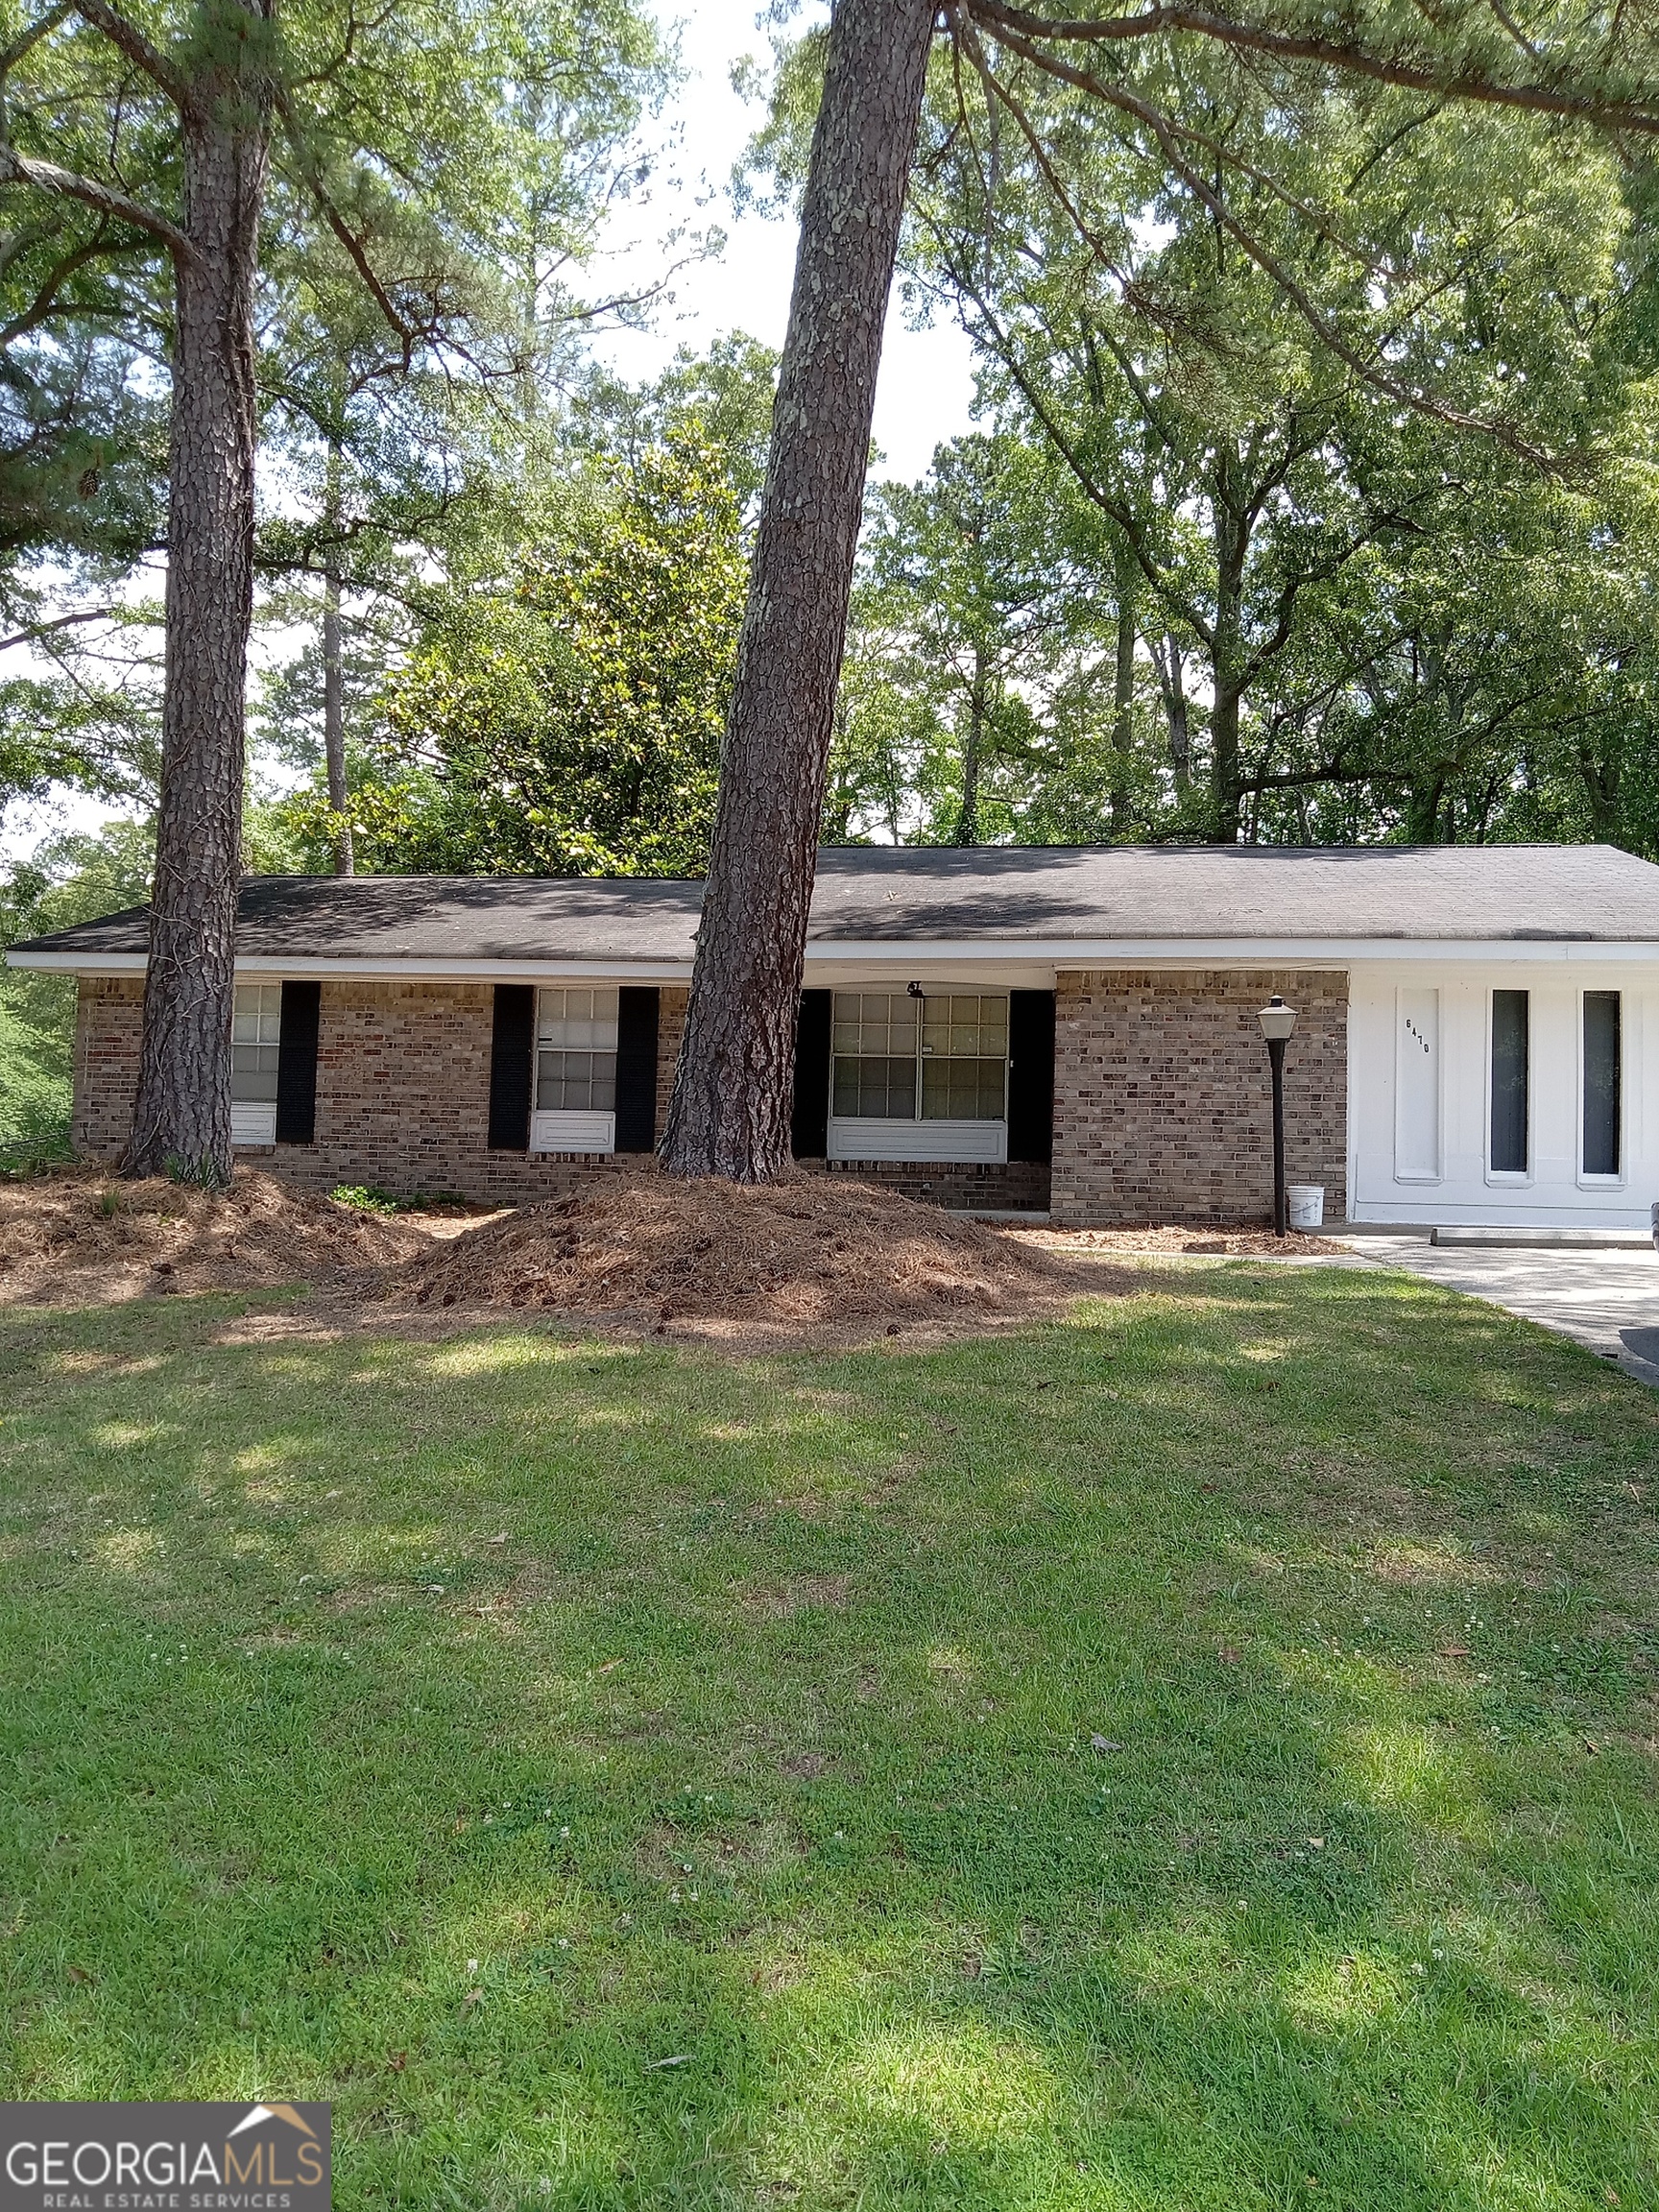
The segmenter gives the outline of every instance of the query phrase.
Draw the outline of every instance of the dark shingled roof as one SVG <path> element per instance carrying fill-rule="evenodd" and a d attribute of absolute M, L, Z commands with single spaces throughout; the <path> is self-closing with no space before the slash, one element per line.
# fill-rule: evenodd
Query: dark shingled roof
<path fill-rule="evenodd" d="M 809 938 L 820 947 L 862 941 L 1335 940 L 1659 941 L 1659 868 L 1609 846 L 1498 846 L 1293 849 L 1246 847 L 826 849 L 821 853 Z M 703 887 L 693 880 L 373 877 L 250 878 L 241 889 L 238 956 L 255 964 L 298 958 L 394 964 L 401 960 L 688 962 Z M 12 949 L 98 956 L 143 952 L 146 916 L 140 908 L 28 941 Z"/>

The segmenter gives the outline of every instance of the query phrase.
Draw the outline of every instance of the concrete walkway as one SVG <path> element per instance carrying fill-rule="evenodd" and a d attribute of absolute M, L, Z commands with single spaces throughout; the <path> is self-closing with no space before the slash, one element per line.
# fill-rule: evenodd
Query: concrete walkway
<path fill-rule="evenodd" d="M 1365 1262 L 1408 1270 L 1439 1285 L 1484 1299 L 1576 1340 L 1599 1356 L 1613 1359 L 1636 1380 L 1659 1388 L 1659 1252 L 1439 1247 L 1429 1244 L 1427 1234 L 1356 1234 L 1351 1246 Z"/>

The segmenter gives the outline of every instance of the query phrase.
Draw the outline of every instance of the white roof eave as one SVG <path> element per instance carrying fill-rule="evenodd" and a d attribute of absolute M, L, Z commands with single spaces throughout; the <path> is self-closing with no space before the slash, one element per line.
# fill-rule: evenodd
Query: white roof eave
<path fill-rule="evenodd" d="M 1344 969 L 1373 964 L 1470 963 L 1516 966 L 1659 962 L 1659 942 L 1578 939 L 1241 938 L 1028 939 L 1009 937 L 968 940 L 811 939 L 805 950 L 807 971 L 859 971 L 897 974 L 961 968 L 1099 970 L 1142 966 L 1184 968 L 1202 966 Z M 245 956 L 237 961 L 238 974 L 293 977 L 531 981 L 599 977 L 620 982 L 685 984 L 690 978 L 690 954 L 678 959 L 563 958 Z M 148 957 L 140 952 L 11 951 L 7 965 L 34 971 L 98 976 L 142 975 Z"/>

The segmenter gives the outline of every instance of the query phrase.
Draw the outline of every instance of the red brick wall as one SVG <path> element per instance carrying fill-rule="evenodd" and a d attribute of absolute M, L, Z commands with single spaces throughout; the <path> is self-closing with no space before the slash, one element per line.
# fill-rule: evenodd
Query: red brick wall
<path fill-rule="evenodd" d="M 316 1142 L 312 1146 L 239 1147 L 237 1157 L 270 1166 L 288 1180 L 315 1189 L 365 1183 L 400 1194 L 444 1191 L 510 1203 L 563 1194 L 597 1164 L 589 1156 L 501 1154 L 486 1148 L 493 986 L 442 982 L 324 982 L 318 1055 Z M 117 1155 L 128 1138 L 135 1094 L 142 997 L 140 979 L 82 979 L 78 998 L 73 1137 L 77 1153 L 106 1160 Z M 657 1126 L 663 1127 L 688 993 L 667 987 L 661 996 Z"/>
<path fill-rule="evenodd" d="M 1049 1206 L 1049 1168 L 1046 1164 L 1024 1163 L 1000 1164 L 881 1162 L 839 1162 L 824 1165 L 810 1164 L 821 1172 L 850 1175 L 949 1209 L 1044 1211 Z"/>
<path fill-rule="evenodd" d="M 1244 1222 L 1269 1219 L 1273 1201 L 1270 1068 L 1254 1014 L 1279 990 L 1300 1015 L 1286 1061 L 1286 1179 L 1325 1185 L 1327 1219 L 1345 1215 L 1348 980 L 1344 972 L 1062 972 L 1058 978 L 1053 1213 L 1056 1223 Z"/>
<path fill-rule="evenodd" d="M 137 1085 L 143 990 L 142 978 L 79 978 L 73 1061 L 72 1144 L 77 1155 L 108 1160 L 119 1154 L 130 1136 Z"/>
<path fill-rule="evenodd" d="M 1289 1179 L 1325 1184 L 1329 1218 L 1345 1212 L 1347 979 L 1341 972 L 1282 974 L 1067 972 L 1059 977 L 1052 1207 L 1067 1223 L 1264 1219 L 1271 1205 L 1271 1122 L 1266 1057 L 1253 1014 L 1279 988 L 1302 1016 L 1286 1060 Z M 509 1203 L 561 1194 L 594 1165 L 589 1158 L 489 1153 L 485 1145 L 493 991 L 489 984 L 325 982 L 318 1065 L 317 1143 L 244 1153 L 312 1188 L 367 1182 L 401 1193 L 443 1191 Z M 142 988 L 139 978 L 88 979 L 81 982 L 76 1033 L 74 1139 L 79 1153 L 112 1159 L 128 1136 L 136 1081 Z M 884 1163 L 836 1167 L 944 1205 L 1038 1209 L 1049 1201 L 1049 1171 L 1042 1167 Z M 657 1127 L 662 1132 L 687 995 L 674 987 L 661 996 Z"/>
<path fill-rule="evenodd" d="M 657 1139 L 661 1142 L 665 1129 L 674 1075 L 685 1028 L 689 993 L 687 988 L 664 987 L 660 991 L 656 1123 Z"/>

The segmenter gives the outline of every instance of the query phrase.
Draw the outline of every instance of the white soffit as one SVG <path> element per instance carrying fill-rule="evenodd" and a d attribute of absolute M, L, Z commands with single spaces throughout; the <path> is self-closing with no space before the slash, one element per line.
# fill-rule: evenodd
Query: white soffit
<path fill-rule="evenodd" d="M 1128 966 L 1337 968 L 1428 963 L 1489 966 L 1593 965 L 1659 962 L 1659 942 L 1574 939 L 1417 940 L 1403 937 L 1338 940 L 1265 939 L 809 941 L 805 950 L 806 981 L 821 987 L 866 981 L 949 980 L 1049 981 L 1055 970 L 1100 970 Z M 687 984 L 691 962 L 594 960 L 365 959 L 290 956 L 237 962 L 238 975 L 402 980 L 543 981 L 601 979 L 623 983 Z M 97 975 L 142 974 L 147 962 L 143 953 L 8 952 L 8 965 L 34 970 Z"/>

